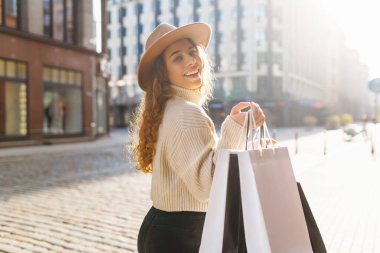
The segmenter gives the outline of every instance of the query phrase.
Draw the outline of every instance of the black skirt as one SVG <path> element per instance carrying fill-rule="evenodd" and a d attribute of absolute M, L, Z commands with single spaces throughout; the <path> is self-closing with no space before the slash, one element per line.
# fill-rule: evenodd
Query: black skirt
<path fill-rule="evenodd" d="M 138 237 L 138 253 L 198 253 L 200 246 L 204 222 L 206 213 L 204 212 L 193 212 L 189 211 L 177 212 L 166 212 L 152 207 L 147 214 L 141 226 Z"/>

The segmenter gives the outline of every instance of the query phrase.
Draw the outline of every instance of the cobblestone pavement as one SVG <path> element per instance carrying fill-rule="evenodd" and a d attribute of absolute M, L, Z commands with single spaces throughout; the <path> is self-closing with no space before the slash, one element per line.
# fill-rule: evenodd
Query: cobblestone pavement
<path fill-rule="evenodd" d="M 120 141 L 101 141 L 96 143 L 78 144 L 66 146 L 60 145 L 27 149 L 0 150 L 0 252 L 132 252 L 136 252 L 136 242 L 138 230 L 144 216 L 151 204 L 149 199 L 150 183 L 150 176 L 138 173 L 132 168 L 125 157 L 126 152 Z M 297 178 L 302 184 L 322 233 L 329 253 L 380 253 L 380 205 L 378 199 L 380 195 L 380 155 L 374 158 L 370 153 L 370 143 L 360 139 L 344 143 L 340 131 L 325 133 L 318 130 L 300 133 L 298 154 L 295 154 L 295 143 L 292 139 L 293 133 L 283 131 L 278 133 L 282 146 L 288 146 Z M 327 137 L 327 155 L 323 155 L 323 142 Z"/>
<path fill-rule="evenodd" d="M 26 156 L 9 157 L 0 159 L 0 252 L 127 252 L 136 252 L 136 239 L 138 230 L 146 210 L 150 207 L 149 192 L 150 176 L 136 173 L 126 161 L 122 145 L 83 150 L 65 151 L 64 154 L 59 153 L 37 154 Z"/>

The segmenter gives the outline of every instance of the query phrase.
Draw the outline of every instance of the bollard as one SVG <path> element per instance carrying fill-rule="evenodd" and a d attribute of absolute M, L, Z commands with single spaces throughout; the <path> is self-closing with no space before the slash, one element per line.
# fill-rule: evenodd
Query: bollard
<path fill-rule="evenodd" d="M 323 154 L 326 155 L 327 153 L 327 132 L 325 129 L 324 134 L 324 141 Z"/>
<path fill-rule="evenodd" d="M 295 135 L 295 154 L 298 154 L 298 132 L 296 132 Z"/>
<path fill-rule="evenodd" d="M 371 152 L 372 156 L 375 156 L 375 147 L 373 139 L 371 142 Z"/>

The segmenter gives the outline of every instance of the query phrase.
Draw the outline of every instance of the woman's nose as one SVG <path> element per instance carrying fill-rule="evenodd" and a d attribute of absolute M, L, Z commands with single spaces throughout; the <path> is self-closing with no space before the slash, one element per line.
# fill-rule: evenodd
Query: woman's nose
<path fill-rule="evenodd" d="M 196 58 L 190 55 L 187 56 L 187 60 L 186 64 L 189 65 L 194 65 L 196 62 Z"/>

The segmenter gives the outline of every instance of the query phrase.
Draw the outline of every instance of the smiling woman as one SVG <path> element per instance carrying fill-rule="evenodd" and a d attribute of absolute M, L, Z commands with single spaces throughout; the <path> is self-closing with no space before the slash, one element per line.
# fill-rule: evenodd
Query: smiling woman
<path fill-rule="evenodd" d="M 132 157 L 137 169 L 146 173 L 152 173 L 151 196 L 153 205 L 144 220 L 138 236 L 138 249 L 140 253 L 164 252 L 169 253 L 195 253 L 199 250 L 205 215 L 207 208 L 210 189 L 214 171 L 216 158 L 221 149 L 230 148 L 242 148 L 245 144 L 239 137 L 244 133 L 243 122 L 247 113 L 241 110 L 250 106 L 255 112 L 255 119 L 258 126 L 262 125 L 265 117 L 258 105 L 250 102 L 240 103 L 232 109 L 230 114 L 224 121 L 221 128 L 221 138 L 217 137 L 214 124 L 205 111 L 203 107 L 211 95 L 212 88 L 211 68 L 205 50 L 209 43 L 211 32 L 210 26 L 204 23 L 194 23 L 177 28 L 168 24 L 160 24 L 147 39 L 145 52 L 140 62 L 138 72 L 138 81 L 141 88 L 146 92 L 130 135 L 132 143 L 131 149 Z"/>

